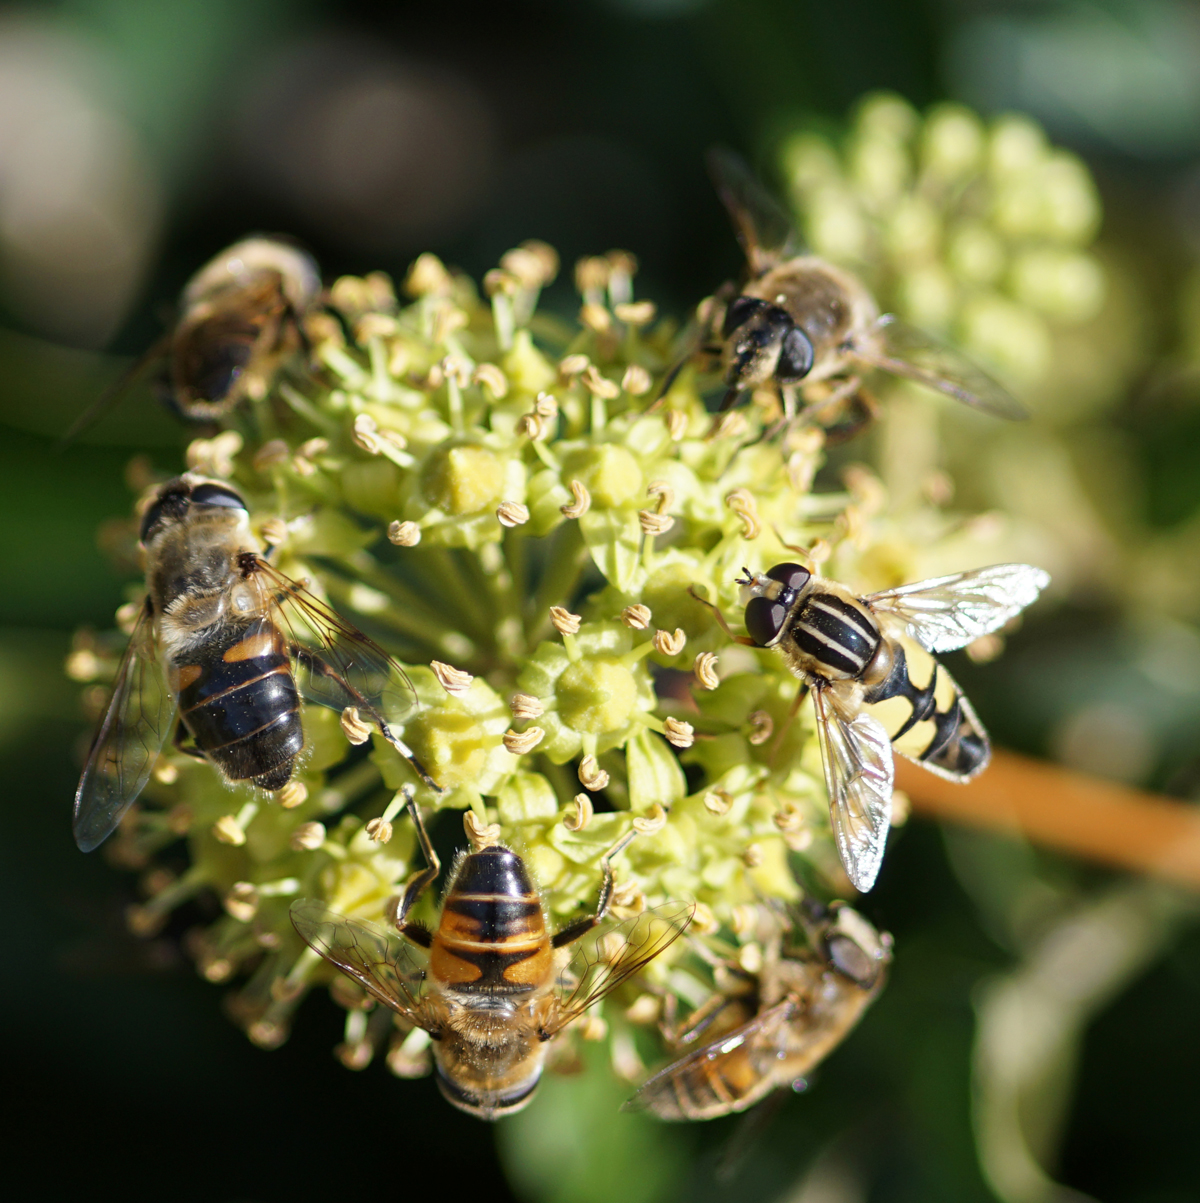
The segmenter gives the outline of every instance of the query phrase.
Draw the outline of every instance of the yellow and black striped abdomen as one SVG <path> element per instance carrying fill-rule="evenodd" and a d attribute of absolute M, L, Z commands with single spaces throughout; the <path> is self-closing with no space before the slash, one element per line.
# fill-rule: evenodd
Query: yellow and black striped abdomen
<path fill-rule="evenodd" d="M 897 752 L 938 773 L 956 780 L 966 780 L 983 770 L 990 758 L 990 742 L 975 713 L 948 672 L 921 646 L 906 636 L 886 635 L 893 662 L 887 678 L 867 689 L 863 707 L 884 726 Z"/>
<path fill-rule="evenodd" d="M 281 632 L 270 619 L 257 618 L 240 627 L 230 624 L 190 656 L 196 662 L 173 665 L 171 682 L 178 696 L 181 717 L 197 745 L 232 781 L 249 780 L 267 790 L 278 790 L 290 780 L 295 760 L 304 746 L 299 697 Z"/>
<path fill-rule="evenodd" d="M 553 956 L 540 899 L 519 856 L 503 846 L 493 846 L 462 858 L 444 901 L 440 922 L 430 949 L 430 974 L 436 982 L 456 992 L 491 994 L 516 994 L 530 992 L 546 984 L 553 970 Z"/>

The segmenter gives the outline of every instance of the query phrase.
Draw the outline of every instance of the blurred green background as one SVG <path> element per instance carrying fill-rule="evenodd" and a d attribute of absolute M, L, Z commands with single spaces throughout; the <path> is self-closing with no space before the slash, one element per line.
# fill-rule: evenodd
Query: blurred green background
<path fill-rule="evenodd" d="M 127 935 L 122 917 L 138 883 L 72 846 L 68 817 L 87 721 L 60 664 L 77 625 L 107 629 L 133 578 L 103 555 L 97 528 L 129 511 L 125 466 L 138 453 L 177 469 L 187 437 L 141 390 L 64 452 L 55 439 L 159 332 L 186 277 L 219 248 L 250 231 L 289 232 L 314 250 L 328 276 L 383 268 L 397 276 L 425 248 L 478 276 L 522 238 L 545 238 L 565 260 L 624 246 L 640 257 L 639 293 L 678 313 L 738 269 L 738 251 L 702 169 L 703 150 L 717 140 L 740 147 L 772 180 L 777 148 L 802 127 L 837 134 L 862 94 L 889 88 L 920 107 L 951 97 L 989 114 L 1022 109 L 1090 163 L 1106 206 L 1099 250 L 1117 294 L 1123 354 L 1106 397 L 1061 434 L 1072 453 L 1102 466 L 1088 515 L 1107 540 L 1104 580 L 1082 574 L 1067 603 L 1030 621 L 995 665 L 953 667 L 1000 743 L 1187 797 L 1200 796 L 1200 605 L 1188 587 L 1200 578 L 1200 13 L 1185 0 L 942 0 L 517 0 L 491 6 L 274 0 L 65 0 L 0 8 L 0 646 L 0 751 L 5 779 L 0 891 L 11 939 L 0 969 L 12 1101 L 5 1180 L 60 1198 L 68 1190 L 227 1203 L 428 1190 L 561 1203 L 726 1199 L 827 1203 L 993 1199 L 1173 1203 L 1200 1198 L 1200 1169 L 1188 1136 L 1200 1123 L 1200 941 L 1189 897 L 1004 841 L 914 821 L 896 835 L 882 879 L 862 909 L 898 940 L 893 981 L 858 1033 L 755 1134 L 733 1120 L 679 1129 L 616 1113 L 624 1092 L 603 1072 L 548 1084 L 532 1110 L 494 1132 L 441 1103 L 431 1082 L 397 1082 L 379 1065 L 354 1075 L 331 1057 L 341 1018 L 323 998 L 309 1002 L 288 1045 L 270 1054 L 248 1045 L 178 947 L 188 917 L 151 942 Z M 716 1171 L 745 1148 L 732 1180 Z"/>

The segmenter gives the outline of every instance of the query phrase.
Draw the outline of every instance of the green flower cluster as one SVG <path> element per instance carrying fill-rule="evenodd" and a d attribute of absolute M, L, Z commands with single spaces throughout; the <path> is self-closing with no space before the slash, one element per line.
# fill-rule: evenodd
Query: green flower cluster
<path fill-rule="evenodd" d="M 1051 364 L 1053 328 L 1093 318 L 1105 299 L 1105 277 L 1098 261 L 1085 249 L 1095 236 L 1101 216 L 1099 198 L 1085 165 L 1071 153 L 1049 146 L 1039 125 L 1024 116 L 1003 116 L 989 125 L 960 104 L 937 105 L 923 118 L 900 97 L 881 93 L 862 102 L 841 154 L 819 134 L 802 133 L 789 140 L 782 155 L 784 176 L 808 241 L 817 253 L 856 269 L 885 306 L 931 332 L 951 336 L 955 343 L 1022 386 L 1043 378 Z"/>
<path fill-rule="evenodd" d="M 416 704 L 390 718 L 445 793 L 421 785 L 397 750 L 357 729 L 351 717 L 306 709 L 307 753 L 292 784 L 270 798 L 223 783 L 211 766 L 165 751 L 144 794 L 107 848 L 119 865 L 142 870 L 146 899 L 129 916 L 136 931 L 154 932 L 180 904 L 204 890 L 223 901 L 223 917 L 188 937 L 201 972 L 212 982 L 239 981 L 230 1009 L 260 1046 L 279 1045 L 306 989 L 325 982 L 348 1013 L 343 1060 L 358 1069 L 390 1038 L 389 1065 L 403 1076 L 423 1069 L 419 1046 L 298 940 L 286 914 L 295 896 L 319 897 L 344 914 L 377 920 L 421 864 L 401 787 L 427 809 L 462 811 L 471 840 L 501 839 L 525 858 L 557 924 L 595 905 L 602 855 L 632 828 L 638 835 L 616 861 L 616 915 L 670 901 L 695 900 L 693 936 L 750 968 L 760 962 L 753 908 L 764 902 L 799 900 L 803 880 L 832 896 L 849 890 L 832 844 L 820 757 L 807 706 L 788 721 L 798 685 L 775 652 L 733 646 L 696 593 L 739 622 L 737 576 L 806 554 L 827 574 L 863 592 L 1017 557 L 1028 549 L 1001 514 L 976 518 L 946 509 L 947 492 L 931 486 L 895 505 L 876 471 L 855 463 L 813 488 L 827 458 L 821 430 L 796 426 L 771 439 L 772 399 L 728 412 L 715 430 L 690 367 L 657 399 L 655 385 L 677 357 L 677 326 L 635 295 L 636 260 L 624 251 L 580 261 L 574 275 L 582 306 L 572 322 L 537 307 L 560 265 L 552 248 L 530 242 L 508 253 L 479 287 L 429 254 L 415 261 L 398 295 L 384 274 L 337 280 L 324 310 L 305 319 L 314 371 L 277 378 L 268 396 L 186 451 L 189 468 L 236 483 L 283 572 L 300 579 L 407 665 Z M 900 101 L 879 100 L 861 110 L 851 166 L 808 135 L 788 147 L 788 179 L 811 209 L 807 232 L 820 252 L 844 251 L 917 321 L 958 332 L 972 348 L 997 347 L 986 314 L 1082 313 L 1099 286 L 1079 244 L 1097 221 L 1092 187 L 1075 160 L 1047 150 L 1032 126 L 1008 120 L 989 131 L 963 110 L 938 110 L 923 125 Z M 641 1070 L 624 1025 L 652 1023 L 659 1009 L 634 991 L 614 998 L 580 1030 L 596 1038 L 610 1030 L 614 1065 L 627 1077 Z M 695 1005 L 712 986 L 678 943 L 645 972 L 653 989 Z M 80 636 L 68 668 L 78 680 L 102 681 L 114 665 L 106 641 Z M 186 837 L 188 868 L 173 876 L 163 853 Z M 141 466 L 140 486 L 162 480 Z"/>

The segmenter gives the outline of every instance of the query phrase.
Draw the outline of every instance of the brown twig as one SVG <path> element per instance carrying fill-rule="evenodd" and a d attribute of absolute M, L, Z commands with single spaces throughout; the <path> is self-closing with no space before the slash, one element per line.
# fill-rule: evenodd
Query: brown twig
<path fill-rule="evenodd" d="M 909 794 L 914 812 L 969 825 L 1022 836 L 1033 842 L 1082 857 L 1164 878 L 1200 890 L 1200 809 L 1159 796 L 1010 753 L 997 751 L 989 768 L 976 780 L 960 786 L 897 758 L 896 786 Z"/>

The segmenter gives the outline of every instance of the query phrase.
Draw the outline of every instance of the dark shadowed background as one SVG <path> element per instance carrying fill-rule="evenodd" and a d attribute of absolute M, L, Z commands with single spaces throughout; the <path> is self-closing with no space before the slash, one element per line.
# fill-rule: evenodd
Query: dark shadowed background
<path fill-rule="evenodd" d="M 578 255 L 628 247 L 640 258 L 638 292 L 679 313 L 736 270 L 738 252 L 703 171 L 703 150 L 716 141 L 736 145 L 769 176 L 779 139 L 803 125 L 836 132 L 863 93 L 890 88 L 920 107 L 950 96 L 990 113 L 1023 108 L 1089 161 L 1105 196 L 1107 244 L 1135 266 L 1149 300 L 1146 381 L 1180 348 L 1177 298 L 1200 246 L 1200 19 L 1184 0 L 514 0 L 492 5 L 291 0 L 50 0 L 0 7 L 0 711 L 4 790 L 0 881 L 8 948 L 0 963 L 10 1113 L 1 1180 L 25 1192 L 257 1203 L 332 1196 L 396 1198 L 418 1191 L 553 1200 L 619 1199 L 640 1165 L 615 1139 L 585 1180 L 505 1179 L 489 1129 L 443 1105 L 431 1082 L 398 1082 L 379 1064 L 355 1075 L 330 1056 L 341 1018 L 324 998 L 308 1003 L 288 1044 L 271 1054 L 254 1048 L 220 1012 L 221 989 L 200 980 L 176 944 L 185 921 L 150 942 L 126 934 L 122 912 L 137 896 L 135 879 L 75 850 L 68 817 L 86 727 L 76 688 L 60 672 L 73 628 L 108 628 L 129 584 L 100 551 L 96 529 L 131 506 L 124 467 L 139 452 L 177 469 L 188 436 L 140 390 L 65 452 L 54 441 L 127 362 L 158 337 L 184 279 L 219 248 L 250 231 L 287 232 L 315 251 L 327 277 L 383 269 L 398 277 L 427 248 L 478 277 L 523 238 L 552 242 L 569 266 Z M 728 1184 L 712 1173 L 733 1121 L 660 1132 L 677 1169 L 655 1198 L 932 1203 L 991 1198 L 972 1136 L 971 1063 L 979 983 L 1012 962 L 970 889 L 972 866 L 1003 864 L 1002 842 L 956 836 L 916 819 L 900 835 L 864 912 L 896 936 L 900 956 L 885 996 L 805 1095 L 789 1099 Z M 1181 920 L 1144 972 L 1103 1005 L 1084 1033 L 1081 1068 L 1056 1142 L 1059 1181 L 1106 1203 L 1182 1203 L 1200 1196 L 1193 1132 L 1200 1126 L 1200 933 Z M 1123 620 L 1086 603 L 1029 624 L 996 666 L 955 668 L 1000 743 L 1041 755 L 1055 749 L 1033 697 L 1061 672 L 1121 699 Z M 1200 385 L 1185 373 L 1153 404 L 1139 382 L 1109 420 L 1144 488 L 1146 529 L 1178 528 L 1200 511 Z M 1186 796 L 1198 792 L 1196 723 L 1180 731 L 1167 706 L 1160 739 L 1127 776 Z M 1041 882 L 1103 891 L 1116 877 L 1033 853 Z M 550 303 L 574 305 L 566 271 Z"/>

